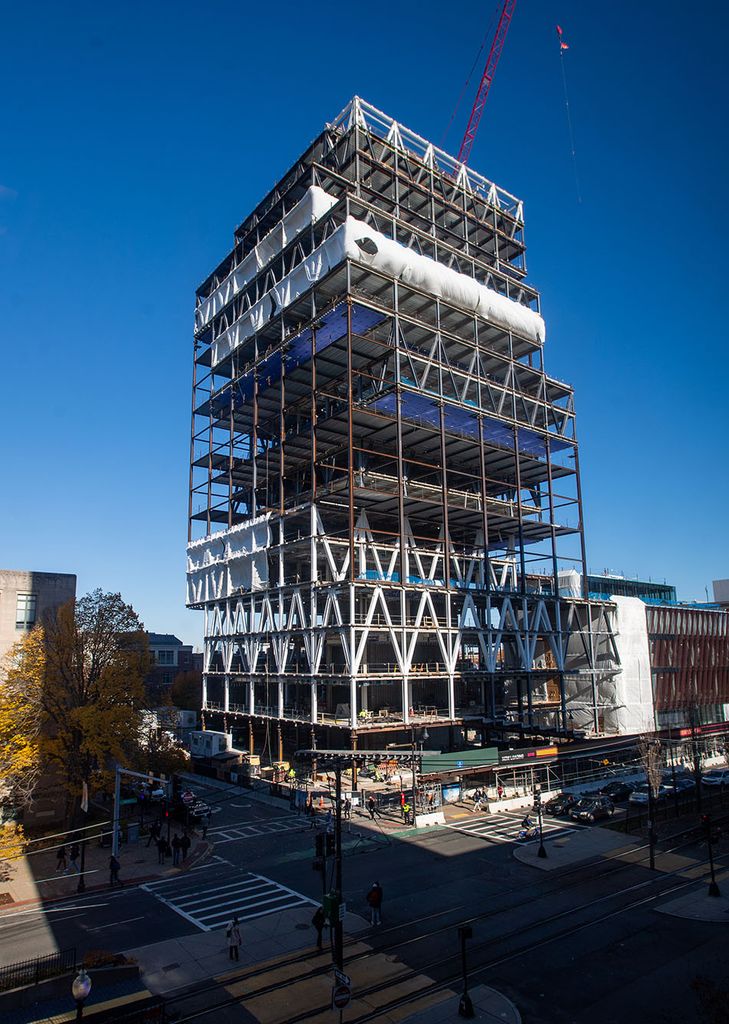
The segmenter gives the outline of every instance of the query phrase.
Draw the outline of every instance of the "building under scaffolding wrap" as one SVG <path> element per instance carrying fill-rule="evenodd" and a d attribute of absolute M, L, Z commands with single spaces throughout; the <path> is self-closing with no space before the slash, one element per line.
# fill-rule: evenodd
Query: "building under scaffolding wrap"
<path fill-rule="evenodd" d="M 609 690 L 622 668 L 615 641 L 616 603 L 588 602 L 581 591 L 558 594 L 556 579 L 584 579 L 584 542 L 572 389 L 544 372 L 545 327 L 536 290 L 527 285 L 522 202 L 356 97 L 237 229 L 233 249 L 197 292 L 191 457 L 188 604 L 205 613 L 204 709 L 213 728 L 253 730 L 273 719 L 281 743 L 379 746 L 378 733 L 409 742 L 415 726 L 426 725 L 437 745 L 459 744 L 467 732 L 506 721 L 563 732 L 576 724 L 605 729 L 598 712 Z M 568 720 L 567 685 L 585 722 Z"/>

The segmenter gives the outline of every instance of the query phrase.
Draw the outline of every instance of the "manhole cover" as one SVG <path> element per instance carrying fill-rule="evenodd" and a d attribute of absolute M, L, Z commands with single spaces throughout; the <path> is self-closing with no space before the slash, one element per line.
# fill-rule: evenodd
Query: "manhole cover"
<path fill-rule="evenodd" d="M 10 894 L 11 893 L 4 892 L 0 894 L 0 906 L 9 904 L 14 903 L 14 900 Z"/>
<path fill-rule="evenodd" d="M 297 930 L 308 930 L 310 926 L 305 923 L 298 923 L 294 926 L 296 931 Z"/>

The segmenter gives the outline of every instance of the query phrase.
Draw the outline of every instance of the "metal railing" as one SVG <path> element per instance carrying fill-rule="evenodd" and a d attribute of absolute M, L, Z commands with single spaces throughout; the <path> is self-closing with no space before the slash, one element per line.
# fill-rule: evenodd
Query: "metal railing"
<path fill-rule="evenodd" d="M 76 947 L 62 950 L 49 955 L 15 963 L 0 967 L 0 992 L 19 987 L 36 984 L 43 980 L 74 971 L 76 966 Z"/>

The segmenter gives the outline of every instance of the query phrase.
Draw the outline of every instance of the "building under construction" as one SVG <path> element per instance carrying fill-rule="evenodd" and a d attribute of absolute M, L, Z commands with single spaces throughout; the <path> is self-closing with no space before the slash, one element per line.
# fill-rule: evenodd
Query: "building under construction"
<path fill-rule="evenodd" d="M 383 747 L 384 742 L 408 742 L 425 725 L 436 746 L 452 746 L 505 723 L 566 736 L 577 722 L 599 732 L 624 699 L 613 694 L 626 663 L 616 644 L 616 603 L 587 601 L 578 453 L 572 388 L 545 373 L 545 330 L 536 289 L 527 284 L 523 209 L 521 201 L 356 97 L 323 132 L 235 232 L 233 249 L 197 292 L 191 456 L 187 603 L 205 614 L 204 709 L 209 727 L 233 731 L 257 749 L 275 725 L 279 755 L 284 745 Z"/>

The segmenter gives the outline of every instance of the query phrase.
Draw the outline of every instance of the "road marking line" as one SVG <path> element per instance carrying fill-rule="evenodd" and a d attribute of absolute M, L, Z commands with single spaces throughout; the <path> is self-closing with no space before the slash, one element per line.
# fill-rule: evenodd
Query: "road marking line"
<path fill-rule="evenodd" d="M 108 924 L 87 929 L 89 932 L 94 932 L 112 927 L 117 927 L 124 924 L 138 921 L 145 919 L 145 914 L 137 917 L 120 921 L 116 921 Z"/>

